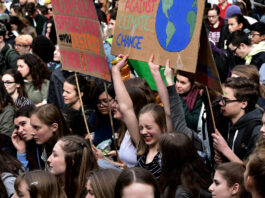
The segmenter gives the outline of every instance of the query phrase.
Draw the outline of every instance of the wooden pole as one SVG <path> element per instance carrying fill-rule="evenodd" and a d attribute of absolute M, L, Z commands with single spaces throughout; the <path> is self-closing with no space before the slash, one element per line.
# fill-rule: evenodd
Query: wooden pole
<path fill-rule="evenodd" d="M 214 117 L 213 113 L 211 100 L 210 97 L 209 91 L 207 86 L 205 86 L 208 99 L 210 110 L 212 121 L 212 122 L 214 129 L 215 134 L 216 132 L 216 126 Z"/>
<path fill-rule="evenodd" d="M 117 161 L 120 162 L 121 162 L 119 156 L 117 149 L 117 144 L 115 136 L 115 132 L 114 128 L 113 119 L 110 106 L 109 104 L 108 93 L 107 89 L 106 82 L 104 82 L 104 87 L 107 100 L 108 106 L 108 111 L 111 125 L 113 138 L 115 153 L 116 151 Z"/>
<path fill-rule="evenodd" d="M 78 78 L 76 72 L 75 73 L 75 77 L 77 89 L 78 90 L 78 94 L 81 106 L 82 113 L 86 128 L 87 133 L 87 137 L 88 137 L 91 143 L 91 145 L 93 145 L 92 142 L 92 136 L 91 136 L 87 122 L 86 116 L 85 113 L 82 99 L 80 91 L 79 83 Z"/>

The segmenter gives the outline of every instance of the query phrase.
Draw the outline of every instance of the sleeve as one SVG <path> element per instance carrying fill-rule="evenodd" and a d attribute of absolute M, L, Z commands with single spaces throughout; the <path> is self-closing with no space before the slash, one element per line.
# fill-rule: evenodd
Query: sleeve
<path fill-rule="evenodd" d="M 14 129 L 14 122 L 13 124 L 14 113 L 15 113 L 13 108 L 8 108 L 6 107 L 3 111 L 0 116 L 0 133 L 1 133 L 10 137 L 11 137 L 12 133 Z"/>
<path fill-rule="evenodd" d="M 9 69 L 13 69 L 17 70 L 17 60 L 19 56 L 19 55 L 14 49 L 10 49 L 6 52 L 8 53 L 6 58 L 9 66 Z"/>
<path fill-rule="evenodd" d="M 20 153 L 22 154 L 18 153 L 17 154 L 17 158 L 21 163 L 25 169 L 26 172 L 30 171 L 29 170 L 29 166 L 28 168 L 29 163 L 26 157 L 28 155 L 25 153 Z"/>
<path fill-rule="evenodd" d="M 8 197 L 12 197 L 12 196 L 15 192 L 14 185 L 16 178 L 17 177 L 15 177 L 10 173 L 5 173 L 3 177 L 2 178 L 3 183 L 6 189 L 8 196 Z"/>
<path fill-rule="evenodd" d="M 190 137 L 193 142 L 196 149 L 201 150 L 202 150 L 202 142 L 198 135 L 192 130 L 189 128 L 188 128 L 186 123 L 183 109 L 181 101 L 179 96 L 177 93 L 174 85 L 167 87 L 169 96 L 170 105 L 170 109 L 172 122 L 173 128 L 176 132 L 180 132 L 185 134 L 189 137 Z"/>

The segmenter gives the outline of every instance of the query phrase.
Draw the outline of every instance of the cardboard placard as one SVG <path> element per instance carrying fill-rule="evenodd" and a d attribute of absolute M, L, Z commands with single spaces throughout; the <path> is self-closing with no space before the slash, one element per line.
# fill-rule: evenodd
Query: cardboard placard
<path fill-rule="evenodd" d="M 110 73 L 108 67 L 107 60 L 105 56 L 100 30 L 100 26 L 98 20 L 97 14 L 92 0 L 52 0 L 54 17 L 55 25 L 57 34 L 57 38 L 62 58 L 62 68 L 65 70 L 75 71 L 81 73 L 93 76 L 109 81 L 111 81 Z"/>
<path fill-rule="evenodd" d="M 196 70 L 197 60 L 199 48 L 199 43 L 205 0 L 119 0 L 119 7 L 116 21 L 111 53 L 115 55 L 122 54 L 129 54 L 129 58 L 147 62 L 152 54 L 156 57 L 154 63 L 157 64 L 164 65 L 167 59 L 169 59 L 172 67 L 178 69 L 194 73 Z"/>

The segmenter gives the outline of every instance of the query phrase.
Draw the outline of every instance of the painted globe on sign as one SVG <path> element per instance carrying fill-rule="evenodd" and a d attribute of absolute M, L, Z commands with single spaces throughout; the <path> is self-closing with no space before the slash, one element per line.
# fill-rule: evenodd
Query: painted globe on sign
<path fill-rule="evenodd" d="M 156 17 L 156 32 L 157 38 L 162 48 L 168 51 L 173 52 L 181 51 L 187 47 L 191 40 L 194 32 L 196 22 L 197 14 L 197 0 L 160 0 L 160 1 Z"/>

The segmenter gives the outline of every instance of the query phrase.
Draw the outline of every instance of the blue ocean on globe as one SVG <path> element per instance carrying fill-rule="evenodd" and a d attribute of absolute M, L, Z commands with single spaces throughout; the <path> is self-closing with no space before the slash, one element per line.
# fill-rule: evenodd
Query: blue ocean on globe
<path fill-rule="evenodd" d="M 195 27 L 197 15 L 197 0 L 160 0 L 160 1 L 156 17 L 156 32 L 157 38 L 162 48 L 168 51 L 173 52 L 181 51 L 187 47 L 192 37 Z"/>

